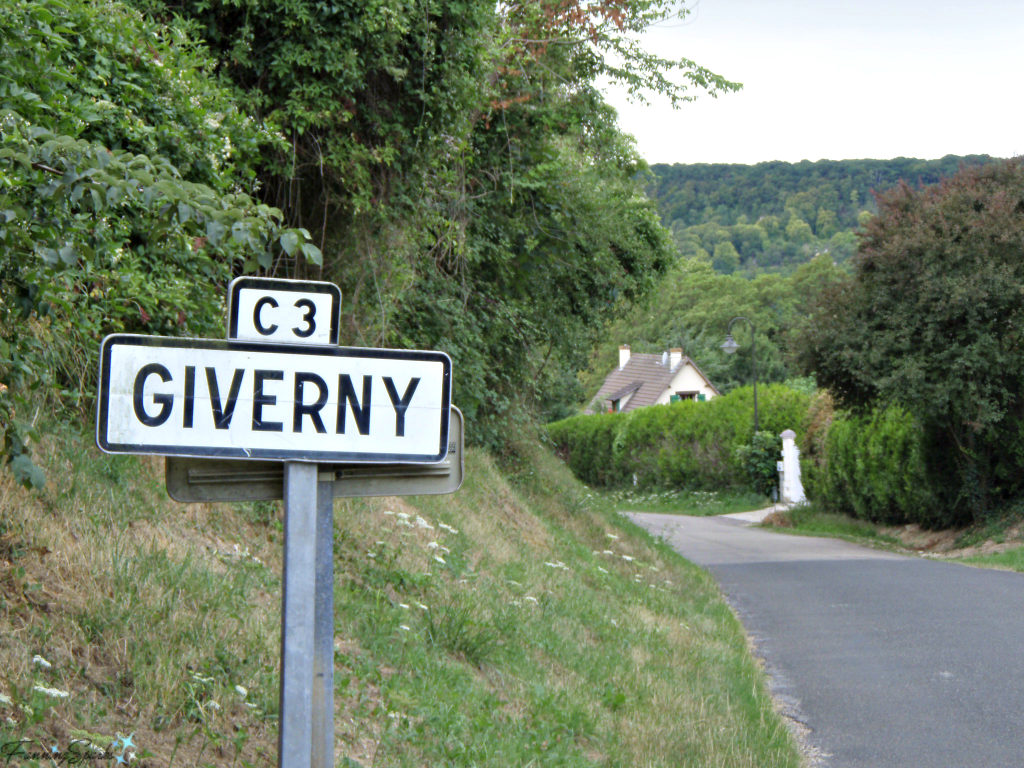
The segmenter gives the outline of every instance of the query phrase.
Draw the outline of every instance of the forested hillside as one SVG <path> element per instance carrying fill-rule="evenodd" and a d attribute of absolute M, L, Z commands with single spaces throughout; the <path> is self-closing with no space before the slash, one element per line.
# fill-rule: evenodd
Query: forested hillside
<path fill-rule="evenodd" d="M 989 156 L 977 155 L 962 157 L 950 155 L 938 160 L 899 158 L 888 160 L 851 160 L 790 163 L 775 161 L 752 165 L 704 164 L 652 165 L 653 176 L 647 192 L 656 201 L 661 218 L 683 255 L 710 259 L 719 273 L 737 273 L 749 277 L 762 272 L 788 272 L 822 252 L 841 264 L 857 249 L 856 229 L 878 210 L 872 192 L 884 192 L 904 181 L 914 187 L 935 183 L 954 174 L 960 167 L 991 163 Z"/>

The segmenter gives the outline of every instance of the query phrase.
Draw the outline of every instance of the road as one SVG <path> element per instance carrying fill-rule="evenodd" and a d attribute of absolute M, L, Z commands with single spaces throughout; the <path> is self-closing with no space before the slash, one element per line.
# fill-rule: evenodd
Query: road
<path fill-rule="evenodd" d="M 806 740 L 821 756 L 815 764 L 824 768 L 1021 768 L 1024 764 L 1024 575 L 882 552 L 832 539 L 793 536 L 756 528 L 730 517 L 702 518 L 633 512 L 630 516 L 650 532 L 661 536 L 687 558 L 709 569 L 743 622 L 765 664 L 785 714 L 807 727 Z"/>

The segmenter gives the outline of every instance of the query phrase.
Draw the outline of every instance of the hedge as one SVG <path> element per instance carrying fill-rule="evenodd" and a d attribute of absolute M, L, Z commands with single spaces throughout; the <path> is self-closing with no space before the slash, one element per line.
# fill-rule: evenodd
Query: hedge
<path fill-rule="evenodd" d="M 942 503 L 936 479 L 929 475 L 925 456 L 926 440 L 924 430 L 907 411 L 894 406 L 859 416 L 838 413 L 828 429 L 819 482 L 815 483 L 816 500 L 829 510 L 884 524 L 916 523 L 931 528 L 954 525 L 961 521 L 953 519 L 952 505 Z"/>
<path fill-rule="evenodd" d="M 746 485 L 748 478 L 735 450 L 750 443 L 754 433 L 752 388 L 744 387 L 705 402 L 685 401 L 668 405 L 646 407 L 627 413 L 576 416 L 548 425 L 547 432 L 557 451 L 581 480 L 593 486 L 606 487 L 632 483 L 635 476 L 638 485 L 685 488 L 691 490 L 712 490 Z M 760 429 L 778 434 L 787 429 L 796 430 L 799 441 L 812 396 L 782 385 L 769 385 L 758 390 Z"/>
<path fill-rule="evenodd" d="M 805 491 L 825 509 L 888 525 L 915 523 L 931 529 L 963 524 L 943 487 L 944 478 L 928 469 L 936 460 L 928 454 L 942 449 L 929 443 L 925 431 L 908 412 L 894 406 L 859 415 L 833 411 L 831 400 L 826 393 L 810 396 L 783 385 L 770 385 L 759 390 L 760 430 L 776 435 L 789 428 L 797 433 Z M 663 406 L 651 406 L 627 413 L 576 416 L 547 425 L 547 435 L 559 453 L 579 479 L 595 487 L 615 487 L 634 483 L 644 486 L 683 488 L 689 490 L 716 490 L 750 485 L 738 448 L 749 445 L 753 437 L 753 390 L 747 386 L 706 402 L 687 401 Z"/>

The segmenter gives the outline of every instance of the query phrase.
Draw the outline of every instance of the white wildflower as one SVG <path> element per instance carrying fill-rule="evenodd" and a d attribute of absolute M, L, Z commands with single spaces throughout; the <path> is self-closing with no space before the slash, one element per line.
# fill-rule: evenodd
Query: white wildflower
<path fill-rule="evenodd" d="M 607 574 L 608 572 L 607 570 L 599 566 L 598 565 L 598 570 L 603 573 Z"/>
<path fill-rule="evenodd" d="M 429 549 L 433 550 L 439 548 L 440 544 L 436 541 L 431 541 L 425 546 Z"/>
<path fill-rule="evenodd" d="M 417 603 L 418 608 L 419 608 L 424 611 L 429 612 L 429 610 L 428 606 L 427 606 L 422 603 Z"/>
<path fill-rule="evenodd" d="M 518 587 L 523 587 L 521 586 L 523 585 L 516 581 L 512 580 L 507 580 L 507 583 Z"/>
<path fill-rule="evenodd" d="M 245 706 L 248 708 L 252 709 L 256 709 L 258 705 L 254 703 L 250 702 L 245 702 Z"/>
<path fill-rule="evenodd" d="M 399 519 L 397 522 L 398 525 L 409 528 L 411 528 L 414 526 L 406 519 Z"/>
<path fill-rule="evenodd" d="M 33 690 L 37 691 L 53 698 L 68 698 L 70 694 L 68 692 L 38 684 L 33 686 Z"/>
<path fill-rule="evenodd" d="M 39 654 L 34 655 L 32 660 L 33 664 L 42 668 L 43 669 L 50 669 L 53 665 Z"/>
<path fill-rule="evenodd" d="M 410 515 L 404 512 L 398 512 L 396 516 L 401 520 L 406 520 L 406 521 L 410 519 Z"/>
<path fill-rule="evenodd" d="M 13 706 L 13 701 L 7 694 L 0 693 L 0 705 L 7 706 Z"/>
<path fill-rule="evenodd" d="M 435 561 L 441 564 L 445 564 L 446 561 L 441 557 L 435 555 L 433 558 Z"/>
<path fill-rule="evenodd" d="M 399 629 L 403 631 L 411 631 L 410 627 L 406 625 L 402 624 L 403 625 L 399 625 Z"/>
<path fill-rule="evenodd" d="M 415 520 L 415 524 L 418 528 L 430 530 L 434 530 L 434 526 L 433 526 L 427 521 L 423 517 L 417 516 Z"/>
<path fill-rule="evenodd" d="M 615 540 L 619 539 L 619 536 L 612 534 L 609 533 L 605 535 L 607 536 L 605 537 Z"/>
<path fill-rule="evenodd" d="M 248 690 L 243 686 L 239 685 L 235 685 L 235 690 L 241 697 L 245 698 L 248 694 Z"/>
<path fill-rule="evenodd" d="M 539 604 L 539 602 L 536 597 L 529 596 L 527 596 L 523 598 L 525 602 L 530 602 L 534 604 Z"/>
<path fill-rule="evenodd" d="M 605 550 L 600 554 L 610 555 L 614 555 L 614 552 L 610 550 Z"/>
<path fill-rule="evenodd" d="M 456 529 L 446 523 L 440 522 L 437 527 L 454 535 L 459 533 L 458 529 Z"/>
<path fill-rule="evenodd" d="M 400 602 L 399 607 L 407 610 L 411 608 L 410 607 L 408 604 L 401 603 Z"/>
<path fill-rule="evenodd" d="M 214 701 L 210 701 L 207 706 L 210 710 L 218 711 L 222 709 L 218 702 Z"/>
<path fill-rule="evenodd" d="M 394 512 L 390 510 L 387 510 L 383 512 L 384 515 L 393 516 L 396 514 Z"/>
<path fill-rule="evenodd" d="M 372 552 L 368 552 L 370 553 L 367 553 L 367 557 L 370 559 L 376 559 L 376 554 Z"/>
<path fill-rule="evenodd" d="M 628 562 L 632 562 L 634 559 L 633 557 L 626 555 L 622 555 L 622 559 Z"/>

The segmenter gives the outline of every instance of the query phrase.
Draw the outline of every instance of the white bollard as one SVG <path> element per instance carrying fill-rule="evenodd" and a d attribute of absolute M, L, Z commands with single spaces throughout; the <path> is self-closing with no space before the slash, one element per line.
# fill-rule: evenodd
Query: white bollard
<path fill-rule="evenodd" d="M 803 502 L 806 498 L 802 484 L 799 457 L 800 450 L 795 443 L 796 433 L 792 430 L 787 430 L 780 434 L 783 442 L 780 481 L 780 502 L 787 504 L 793 504 Z"/>

